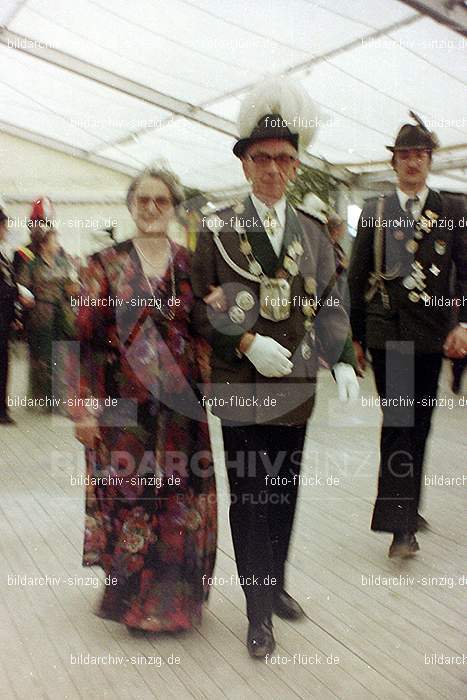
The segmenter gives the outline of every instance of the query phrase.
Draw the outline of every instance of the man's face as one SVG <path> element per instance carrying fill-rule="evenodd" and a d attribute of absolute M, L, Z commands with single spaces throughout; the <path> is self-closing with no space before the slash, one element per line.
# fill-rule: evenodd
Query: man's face
<path fill-rule="evenodd" d="M 256 196 L 267 204 L 272 204 L 279 200 L 284 195 L 288 182 L 295 179 L 299 163 L 296 150 L 291 143 L 282 139 L 266 139 L 252 144 L 247 150 L 242 159 L 242 164 L 245 175 L 251 182 L 253 192 Z"/>
<path fill-rule="evenodd" d="M 402 149 L 394 152 L 394 158 L 393 165 L 398 177 L 399 183 L 409 189 L 424 186 L 429 173 L 431 161 L 430 152 L 424 149 Z"/>
<path fill-rule="evenodd" d="M 161 180 L 150 177 L 146 177 L 141 180 L 133 194 L 130 206 L 130 212 L 135 222 L 140 233 L 150 236 L 159 233 L 165 233 L 167 230 L 168 223 L 174 214 L 174 208 L 171 193 L 168 187 Z"/>

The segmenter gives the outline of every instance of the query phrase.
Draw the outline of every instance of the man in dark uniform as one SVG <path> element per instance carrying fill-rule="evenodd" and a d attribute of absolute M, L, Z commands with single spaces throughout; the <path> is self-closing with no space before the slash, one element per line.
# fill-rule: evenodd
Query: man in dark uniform
<path fill-rule="evenodd" d="M 467 243 L 465 229 L 465 210 L 463 198 L 429 189 L 426 184 L 433 151 L 438 145 L 436 138 L 416 115 L 411 114 L 417 123 L 402 125 L 394 145 L 387 148 L 393 153 L 392 165 L 397 174 L 398 184 L 395 192 L 365 205 L 360 218 L 349 270 L 349 282 L 351 301 L 351 321 L 356 353 L 363 370 L 365 348 L 370 350 L 377 390 L 381 399 L 383 418 L 380 447 L 381 453 L 378 492 L 371 525 L 372 530 L 394 533 L 388 556 L 412 557 L 419 548 L 415 535 L 416 530 L 426 528 L 427 523 L 418 512 L 422 480 L 425 449 L 435 403 L 443 349 L 451 357 L 463 357 L 467 351 Z M 452 312 L 460 299 L 458 323 L 452 331 Z M 453 266 L 456 273 L 456 290 L 451 289 Z"/>
<path fill-rule="evenodd" d="M 12 328 L 15 324 L 19 326 L 18 309 L 18 291 L 15 281 L 12 262 L 3 246 L 8 230 L 8 216 L 0 205 L 0 424 L 9 425 L 15 422 L 9 415 L 7 404 L 7 392 L 9 361 L 9 339 Z"/>
<path fill-rule="evenodd" d="M 285 569 L 296 504 L 300 467 L 307 421 L 313 409 L 318 358 L 316 345 L 334 371 L 341 398 L 358 395 L 358 383 L 351 363 L 355 361 L 349 336 L 349 323 L 335 288 L 335 269 L 332 245 L 320 221 L 295 211 L 285 199 L 286 184 L 295 177 L 298 165 L 299 133 L 293 129 L 293 115 L 273 93 L 277 86 L 270 85 L 248 95 L 241 109 L 255 108 L 255 116 L 246 126 L 239 120 L 242 137 L 233 148 L 252 187 L 252 194 L 236 206 L 219 211 L 204 219 L 192 265 L 192 284 L 197 301 L 193 317 L 195 326 L 212 345 L 212 390 L 209 405 L 221 420 L 231 496 L 230 521 L 238 573 L 246 598 L 249 623 L 247 644 L 250 655 L 262 658 L 273 651 L 272 612 L 286 619 L 298 619 L 305 614 L 300 606 L 285 590 Z M 202 301 L 211 288 L 221 286 L 227 302 L 227 310 L 216 313 Z"/>

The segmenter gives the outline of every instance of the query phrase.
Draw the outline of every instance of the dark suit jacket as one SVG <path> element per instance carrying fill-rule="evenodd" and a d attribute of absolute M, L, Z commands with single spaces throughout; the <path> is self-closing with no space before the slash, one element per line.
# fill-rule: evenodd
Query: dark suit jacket
<path fill-rule="evenodd" d="M 9 338 L 11 324 L 15 319 L 17 315 L 15 306 L 18 296 L 18 292 L 13 271 L 12 263 L 0 252 L 0 343 L 5 344 Z"/>
<path fill-rule="evenodd" d="M 351 323 L 354 337 L 368 347 L 384 349 L 387 341 L 413 341 L 415 352 L 428 353 L 441 352 L 443 343 L 453 323 L 453 306 L 448 301 L 458 297 L 460 301 L 458 321 L 467 321 L 467 242 L 464 199 L 460 196 L 429 190 L 422 216 L 428 211 L 438 215 L 437 222 L 423 237 L 415 254 L 409 253 L 405 247 L 408 240 L 413 237 L 413 223 L 401 209 L 396 192 L 385 198 L 383 217 L 385 224 L 385 271 L 398 270 L 396 278 L 385 283 L 390 301 L 390 310 L 385 310 L 378 290 L 370 302 L 365 302 L 365 293 L 369 286 L 369 278 L 374 269 L 374 222 L 376 211 L 376 200 L 369 201 L 363 209 L 360 219 L 351 257 L 348 279 L 351 299 Z M 411 271 L 413 261 L 419 261 L 425 275 L 426 292 L 434 300 L 447 300 L 449 304 L 437 305 L 411 301 L 402 281 Z M 456 273 L 456 288 L 451 285 L 453 267 Z"/>
<path fill-rule="evenodd" d="M 273 423 L 291 425 L 305 424 L 313 408 L 316 375 L 318 367 L 317 348 L 304 328 L 304 316 L 300 302 L 292 303 L 290 317 L 281 321 L 271 321 L 259 315 L 259 283 L 245 278 L 225 259 L 216 244 L 214 235 L 204 221 L 192 263 L 192 286 L 197 301 L 192 315 L 195 329 L 208 340 L 213 349 L 212 362 L 213 412 L 224 419 L 242 423 Z M 273 277 L 282 264 L 285 252 L 295 238 L 300 238 L 304 251 L 300 263 L 300 272 L 292 281 L 291 298 L 309 298 L 304 287 L 304 276 L 316 279 L 317 295 L 323 303 L 318 309 L 315 324 L 316 338 L 320 345 L 320 353 L 332 365 L 339 361 L 354 362 L 353 349 L 348 345 L 349 323 L 335 288 L 335 262 L 331 242 L 319 221 L 287 206 L 285 230 L 281 255 L 277 257 L 249 196 L 244 202 L 244 212 L 237 214 L 230 208 L 216 213 L 224 224 L 219 227 L 219 238 L 229 258 L 243 271 L 248 272 L 248 263 L 239 246 L 239 237 L 232 224 L 235 217 L 244 222 L 248 238 L 256 258 L 261 264 L 266 275 Z M 245 357 L 238 357 L 235 351 L 241 336 L 246 330 L 272 337 L 292 352 L 293 371 L 290 376 L 279 378 L 267 378 L 258 373 L 252 363 Z M 246 312 L 244 323 L 232 323 L 228 314 L 215 312 L 202 301 L 212 285 L 221 285 L 230 307 L 234 306 L 236 295 L 243 290 L 250 292 L 255 301 L 254 309 Z M 302 355 L 302 344 L 305 338 L 311 349 L 311 357 L 305 359 Z"/>

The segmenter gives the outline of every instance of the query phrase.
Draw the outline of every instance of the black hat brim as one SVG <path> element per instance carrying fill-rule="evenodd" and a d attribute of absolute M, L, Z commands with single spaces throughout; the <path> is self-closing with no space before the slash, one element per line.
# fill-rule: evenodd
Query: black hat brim
<path fill-rule="evenodd" d="M 242 158 L 249 146 L 258 142 L 273 139 L 278 139 L 287 141 L 293 145 L 298 151 L 298 141 L 299 139 L 298 134 L 295 134 L 276 136 L 272 134 L 270 135 L 263 135 L 256 137 L 249 137 L 238 140 L 233 147 L 233 154 L 239 158 Z"/>
<path fill-rule="evenodd" d="M 434 146 L 424 145 L 403 145 L 399 146 L 385 146 L 387 150 L 388 150 L 394 153 L 395 151 L 404 150 L 433 150 Z"/>

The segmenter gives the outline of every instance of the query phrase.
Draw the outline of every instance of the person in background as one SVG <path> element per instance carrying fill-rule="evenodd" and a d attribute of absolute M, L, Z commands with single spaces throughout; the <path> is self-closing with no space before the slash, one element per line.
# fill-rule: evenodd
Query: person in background
<path fill-rule="evenodd" d="M 45 224 L 37 224 L 34 228 L 31 247 L 34 258 L 21 267 L 16 280 L 25 287 L 34 295 L 35 303 L 33 310 L 27 316 L 26 333 L 29 350 L 29 398 L 41 400 L 40 406 L 46 412 L 53 410 L 50 402 L 55 393 L 57 399 L 63 395 L 62 378 L 58 372 L 54 372 L 54 342 L 72 338 L 74 333 L 73 325 L 74 319 L 70 298 L 76 289 L 77 274 L 68 256 L 64 255 L 58 240 L 58 235 L 55 229 Z"/>
<path fill-rule="evenodd" d="M 5 246 L 5 242 L 8 230 L 8 217 L 1 203 L 0 205 L 0 425 L 11 425 L 15 423 L 9 414 L 7 403 L 7 394 L 9 367 L 9 345 L 10 333 L 14 327 L 18 328 L 19 321 L 18 304 L 18 290 L 15 279 L 13 266 Z"/>
<path fill-rule="evenodd" d="M 327 224 L 328 232 L 333 244 L 336 260 L 336 273 L 339 277 L 348 269 L 348 259 L 340 243 L 345 234 L 345 223 L 341 217 L 335 212 L 331 212 L 328 217 Z"/>
<path fill-rule="evenodd" d="M 341 241 L 345 235 L 346 228 L 344 220 L 333 210 L 328 216 L 327 227 L 329 235 L 331 239 L 334 251 L 336 266 L 337 286 L 345 308 L 348 313 L 350 309 L 350 299 L 348 289 L 347 273 L 349 262 L 347 255 L 341 245 Z"/>
<path fill-rule="evenodd" d="M 27 265 L 30 261 L 34 259 L 34 238 L 35 230 L 44 226 L 51 227 L 55 227 L 54 223 L 55 219 L 55 210 L 51 200 L 47 197 L 41 197 L 32 202 L 28 223 L 28 227 L 30 235 L 30 239 L 28 243 L 16 249 L 13 258 L 13 265 L 16 276 L 21 272 L 23 266 Z"/>
<path fill-rule="evenodd" d="M 393 533 L 393 539 L 389 549 L 389 557 L 411 557 L 420 549 L 414 533 L 429 526 L 419 511 L 425 451 L 436 399 L 443 352 L 451 358 L 463 358 L 467 353 L 467 305 L 460 305 L 457 325 L 452 330 L 452 300 L 467 298 L 467 240 L 462 222 L 465 218 L 465 207 L 462 198 L 430 189 L 426 183 L 430 168 L 433 150 L 438 147 L 437 139 L 416 115 L 410 113 L 417 123 L 402 125 L 393 146 L 387 146 L 392 153 L 392 164 L 397 176 L 397 190 L 366 204 L 361 214 L 349 269 L 349 284 L 351 300 L 351 319 L 355 349 L 363 372 L 365 365 L 365 348 L 370 351 L 377 390 L 381 398 L 391 399 L 383 406 L 378 491 L 371 524 L 372 530 Z M 451 282 L 453 269 L 456 273 L 456 289 L 453 294 Z"/>

